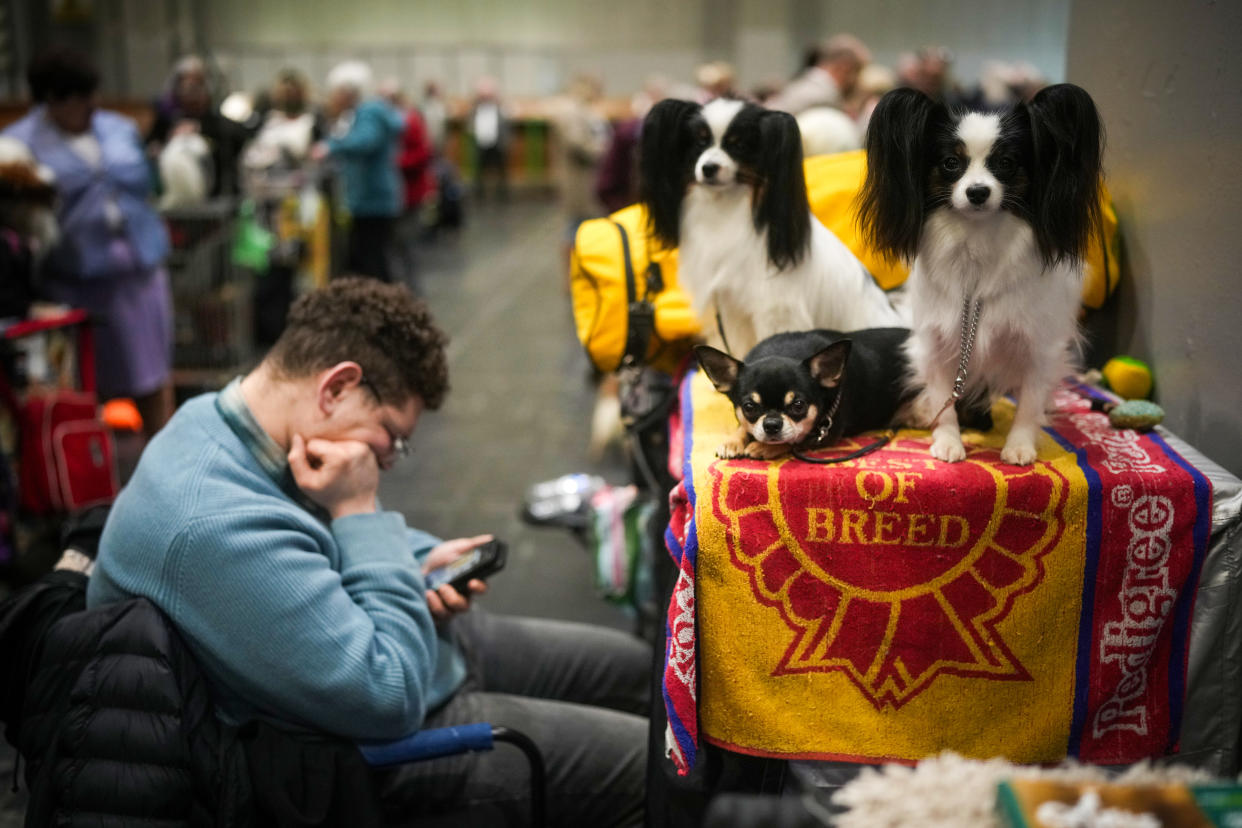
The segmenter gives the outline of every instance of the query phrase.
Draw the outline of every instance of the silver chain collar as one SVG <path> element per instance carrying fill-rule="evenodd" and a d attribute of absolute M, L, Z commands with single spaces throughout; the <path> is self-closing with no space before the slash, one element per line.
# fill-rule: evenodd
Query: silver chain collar
<path fill-rule="evenodd" d="M 814 442 L 819 443 L 827 438 L 832 427 L 835 415 L 838 411 L 843 394 L 844 379 L 843 377 L 837 395 L 821 423 L 817 428 L 815 433 Z"/>
<path fill-rule="evenodd" d="M 975 299 L 972 304 L 971 296 L 966 296 L 963 300 L 961 319 L 961 334 L 958 369 L 955 379 L 952 393 L 932 420 L 931 427 L 934 427 L 942 415 L 964 395 L 967 379 L 968 368 L 975 342 L 983 300 Z"/>

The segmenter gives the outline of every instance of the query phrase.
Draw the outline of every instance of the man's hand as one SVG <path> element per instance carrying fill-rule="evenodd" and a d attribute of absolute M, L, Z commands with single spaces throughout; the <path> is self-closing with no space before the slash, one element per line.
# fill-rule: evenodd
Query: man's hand
<path fill-rule="evenodd" d="M 322 161 L 331 153 L 327 143 L 322 140 L 313 144 L 309 150 L 309 156 L 312 161 Z"/>
<path fill-rule="evenodd" d="M 455 614 L 467 611 L 470 605 L 470 595 L 486 593 L 487 587 L 485 582 L 479 579 L 471 579 L 467 585 L 467 595 L 464 596 L 449 584 L 444 584 L 437 590 L 426 590 L 425 595 L 430 610 L 435 618 L 440 621 L 446 621 Z M 424 561 L 423 568 L 424 574 L 452 562 L 483 544 L 493 539 L 493 535 L 481 535 L 467 538 L 461 538 L 445 541 L 433 548 Z"/>
<path fill-rule="evenodd" d="M 318 439 L 306 440 L 294 433 L 287 457 L 294 480 L 307 497 L 327 510 L 333 519 L 355 514 L 372 513 L 376 510 L 376 498 L 379 482 L 379 467 L 373 452 L 367 444 L 359 441 L 333 441 Z"/>

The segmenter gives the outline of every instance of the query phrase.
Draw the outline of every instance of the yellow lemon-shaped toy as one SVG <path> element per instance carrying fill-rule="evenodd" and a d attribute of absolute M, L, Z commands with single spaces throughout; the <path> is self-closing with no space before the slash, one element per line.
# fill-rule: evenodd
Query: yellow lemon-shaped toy
<path fill-rule="evenodd" d="M 1142 361 L 1128 356 L 1118 356 L 1107 361 L 1102 370 L 1103 377 L 1110 389 L 1123 398 L 1129 400 L 1147 398 L 1151 393 L 1153 381 L 1151 369 Z"/>

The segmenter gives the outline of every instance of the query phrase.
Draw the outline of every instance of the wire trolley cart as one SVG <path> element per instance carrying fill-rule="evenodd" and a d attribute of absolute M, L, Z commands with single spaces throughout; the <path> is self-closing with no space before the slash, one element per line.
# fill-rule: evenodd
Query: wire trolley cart
<path fill-rule="evenodd" d="M 253 272 L 233 264 L 232 252 L 238 203 L 233 198 L 221 198 L 195 205 L 164 210 L 172 247 L 167 263 L 174 305 L 174 382 L 177 387 L 217 388 L 249 366 L 254 356 L 252 318 Z"/>

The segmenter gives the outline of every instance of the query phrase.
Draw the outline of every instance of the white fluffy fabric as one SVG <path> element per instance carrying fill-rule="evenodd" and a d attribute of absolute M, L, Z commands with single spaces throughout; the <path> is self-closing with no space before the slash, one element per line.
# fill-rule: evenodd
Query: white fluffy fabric
<path fill-rule="evenodd" d="M 997 785 L 1003 780 L 1019 778 L 1045 778 L 1075 783 L 1092 782 L 1121 784 L 1194 783 L 1212 780 L 1212 776 L 1204 771 L 1186 766 L 1154 766 L 1145 762 L 1132 766 L 1120 775 L 1110 776 L 1103 768 L 1071 762 L 1047 768 L 1014 764 L 1002 759 L 972 760 L 950 752 L 920 762 L 917 766 L 887 765 L 879 769 L 867 768 L 833 795 L 833 804 L 850 809 L 836 819 L 837 828 L 881 828 L 903 826 L 920 826 L 924 828 L 1003 828 L 1004 824 L 996 811 Z"/>
<path fill-rule="evenodd" d="M 823 106 L 806 110 L 797 116 L 804 157 L 838 153 L 859 149 L 862 145 L 860 131 L 853 119 L 839 109 Z"/>

